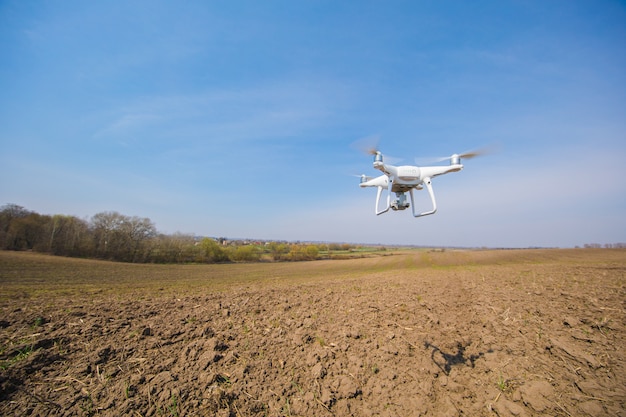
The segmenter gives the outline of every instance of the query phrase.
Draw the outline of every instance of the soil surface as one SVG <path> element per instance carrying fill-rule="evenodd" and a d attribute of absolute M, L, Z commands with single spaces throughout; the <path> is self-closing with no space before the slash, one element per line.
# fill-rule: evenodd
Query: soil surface
<path fill-rule="evenodd" d="M 193 416 L 626 416 L 626 250 L 563 250 L 409 252 L 383 257 L 336 261 L 313 261 L 285 266 L 276 264 L 206 266 L 170 268 L 168 274 L 180 274 L 180 282 L 144 273 L 137 279 L 126 269 L 128 281 L 115 276 L 115 284 L 90 282 L 79 292 L 69 279 L 66 289 L 54 279 L 56 273 L 76 261 L 31 254 L 0 254 L 0 296 L 0 414 L 6 416 Z M 232 285 L 184 287 L 186 273 L 193 274 L 195 282 L 216 272 L 238 274 Z M 90 260 L 74 266 L 73 279 L 89 280 Z M 118 264 L 98 262 L 98 267 L 115 273 Z M 262 271 L 258 279 L 240 280 L 248 271 Z M 28 280 L 35 262 L 41 265 L 36 279 Z"/>

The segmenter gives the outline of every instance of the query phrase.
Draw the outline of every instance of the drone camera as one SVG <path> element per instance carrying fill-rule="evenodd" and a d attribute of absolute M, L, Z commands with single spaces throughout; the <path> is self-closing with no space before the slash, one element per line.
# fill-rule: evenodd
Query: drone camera
<path fill-rule="evenodd" d="M 393 201 L 391 203 L 391 207 L 394 211 L 403 210 L 409 207 L 410 203 L 407 201 L 405 193 L 396 193 L 397 198 Z"/>

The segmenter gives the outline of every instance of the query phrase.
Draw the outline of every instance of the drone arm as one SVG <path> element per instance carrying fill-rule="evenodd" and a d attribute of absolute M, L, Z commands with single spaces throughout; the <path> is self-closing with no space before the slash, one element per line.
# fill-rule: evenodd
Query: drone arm
<path fill-rule="evenodd" d="M 443 166 L 421 167 L 420 168 L 423 177 L 427 178 L 431 178 L 448 173 L 461 171 L 463 168 L 463 164 L 453 164 L 455 165 Z"/>
<path fill-rule="evenodd" d="M 437 209 L 436 201 L 431 183 L 431 179 L 427 177 L 428 178 L 424 178 L 423 182 L 426 186 L 431 199 L 432 205 L 432 210 L 421 213 L 416 213 L 415 210 L 414 196 L 413 189 L 410 190 L 411 203 L 412 207 L 413 216 L 417 218 L 418 217 L 434 214 Z"/>

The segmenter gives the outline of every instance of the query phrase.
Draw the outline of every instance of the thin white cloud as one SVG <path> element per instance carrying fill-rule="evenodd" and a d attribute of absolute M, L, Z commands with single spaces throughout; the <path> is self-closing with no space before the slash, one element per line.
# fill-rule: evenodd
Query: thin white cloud
<path fill-rule="evenodd" d="M 181 138 L 195 140 L 199 139 L 218 142 L 247 140 L 293 138 L 319 126 L 332 122 L 334 110 L 341 106 L 341 100 L 337 100 L 336 84 L 317 81 L 313 83 L 301 80 L 266 84 L 245 89 L 241 88 L 185 95 L 153 96 L 136 99 L 111 112 L 118 115 L 93 134 L 94 138 L 123 137 L 132 134 L 138 135 L 142 133 L 146 140 L 155 136 L 162 140 L 174 142 Z"/>

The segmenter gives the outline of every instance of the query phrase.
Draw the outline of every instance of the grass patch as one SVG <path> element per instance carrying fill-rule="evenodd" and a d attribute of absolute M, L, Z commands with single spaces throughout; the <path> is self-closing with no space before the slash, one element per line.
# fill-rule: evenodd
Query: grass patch
<path fill-rule="evenodd" d="M 28 346 L 18 350 L 17 353 L 8 359 L 0 362 L 0 369 L 5 370 L 19 362 L 25 359 L 32 354 L 34 350 L 32 346 Z"/>
<path fill-rule="evenodd" d="M 502 373 L 500 373 L 498 378 L 496 384 L 497 387 L 500 392 L 504 393 L 509 390 L 509 386 L 508 381 L 503 378 Z"/>

